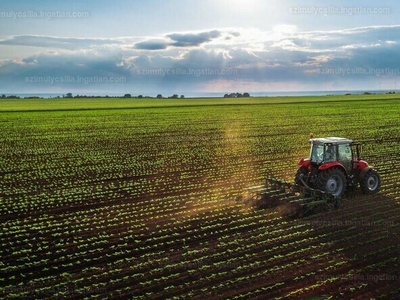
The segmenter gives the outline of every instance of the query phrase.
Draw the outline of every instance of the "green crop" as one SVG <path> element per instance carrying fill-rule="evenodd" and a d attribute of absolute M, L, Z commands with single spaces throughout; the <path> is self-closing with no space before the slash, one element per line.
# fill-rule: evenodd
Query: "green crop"
<path fill-rule="evenodd" d="M 354 195 L 345 199 L 345 206 L 336 211 L 322 213 L 299 220 L 285 219 L 274 209 L 261 210 L 251 209 L 236 199 L 246 187 L 263 184 L 266 175 L 292 181 L 297 169 L 297 161 L 309 154 L 309 132 L 318 136 L 341 136 L 356 140 L 398 137 L 400 130 L 400 100 L 396 94 L 311 97 L 276 97 L 241 99 L 185 99 L 181 100 L 91 99 L 0 100 L 0 178 L 1 260 L 0 298 L 135 298 L 139 299 L 219 297 L 237 299 L 256 298 L 284 299 L 289 296 L 303 298 L 320 296 L 321 290 L 327 298 L 349 298 L 382 297 L 396 293 L 396 280 L 374 282 L 367 278 L 398 278 L 398 217 L 400 210 L 399 172 L 400 146 L 395 142 L 365 145 L 362 157 L 378 169 L 382 178 L 382 190 L 375 196 Z"/>

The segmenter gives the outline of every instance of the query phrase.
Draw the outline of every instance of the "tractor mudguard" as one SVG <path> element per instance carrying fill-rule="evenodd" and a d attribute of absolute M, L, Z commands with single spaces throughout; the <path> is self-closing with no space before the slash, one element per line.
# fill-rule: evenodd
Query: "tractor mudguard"
<path fill-rule="evenodd" d="M 334 162 L 332 162 L 326 163 L 322 165 L 318 168 L 318 170 L 323 171 L 329 169 L 333 167 L 338 167 L 343 171 L 346 176 L 348 175 L 346 168 L 340 163 L 336 161 Z"/>
<path fill-rule="evenodd" d="M 367 162 L 363 160 L 359 160 L 358 162 L 358 166 L 361 171 L 369 167 L 368 163 Z"/>
<path fill-rule="evenodd" d="M 303 166 L 307 168 L 310 166 L 311 162 L 312 161 L 308 158 L 302 158 L 298 163 L 299 166 Z"/>

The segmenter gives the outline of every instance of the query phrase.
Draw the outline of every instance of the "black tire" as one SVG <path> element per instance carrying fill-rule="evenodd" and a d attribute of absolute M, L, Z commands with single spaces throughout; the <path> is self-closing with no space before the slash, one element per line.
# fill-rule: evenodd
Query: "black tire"
<path fill-rule="evenodd" d="M 297 170 L 294 181 L 295 184 L 294 191 L 303 194 L 304 196 L 308 196 L 309 193 L 307 189 L 301 188 L 305 186 L 304 185 L 302 181 L 300 180 L 301 176 L 306 176 L 308 175 L 308 170 L 306 167 L 302 166 Z M 306 177 L 302 177 L 304 178 Z M 304 180 L 306 179 L 302 179 Z"/>
<path fill-rule="evenodd" d="M 373 169 L 369 169 L 371 170 L 367 171 L 363 178 L 361 178 L 360 183 L 360 187 L 363 193 L 366 194 L 374 194 L 378 192 L 380 188 L 381 182 L 380 176 L 378 172 Z"/>
<path fill-rule="evenodd" d="M 304 185 L 300 179 L 301 176 L 307 176 L 308 174 L 308 169 L 306 167 L 302 166 L 297 170 L 295 177 L 294 182 L 296 185 L 304 186 Z"/>
<path fill-rule="evenodd" d="M 326 192 L 331 194 L 336 197 L 342 197 L 346 189 L 346 178 L 344 174 L 340 169 L 336 168 L 332 168 L 326 170 L 319 173 L 317 178 L 316 185 L 318 189 Z"/>

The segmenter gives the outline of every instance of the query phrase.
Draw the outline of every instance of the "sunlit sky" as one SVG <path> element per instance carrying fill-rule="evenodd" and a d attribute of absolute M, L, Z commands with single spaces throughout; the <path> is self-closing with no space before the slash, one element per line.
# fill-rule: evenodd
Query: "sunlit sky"
<path fill-rule="evenodd" d="M 400 5 L 398 1 L 322 1 L 200 0 L 151 0 L 147 1 L 109 0 L 34 1 L 22 0 L 2 0 L 0 4 L 0 94 L 21 93 L 124 94 L 153 96 L 160 93 L 164 95 L 187 94 L 245 92 L 256 93 L 301 91 L 368 90 L 387 90 L 400 88 Z"/>

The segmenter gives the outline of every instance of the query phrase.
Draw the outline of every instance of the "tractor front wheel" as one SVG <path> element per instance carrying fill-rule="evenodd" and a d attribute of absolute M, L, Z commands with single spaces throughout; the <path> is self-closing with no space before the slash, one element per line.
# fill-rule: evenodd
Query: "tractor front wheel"
<path fill-rule="evenodd" d="M 361 177 L 360 186 L 361 189 L 364 194 L 374 194 L 378 192 L 380 188 L 381 179 L 379 174 L 376 170 L 372 169 L 368 171 L 367 172 L 362 179 Z"/>
<path fill-rule="evenodd" d="M 344 194 L 346 187 L 346 180 L 345 176 L 341 170 L 337 168 L 332 168 L 327 170 L 323 171 L 318 175 L 316 185 L 318 189 L 326 192 L 331 194 L 336 197 L 340 197 Z"/>

